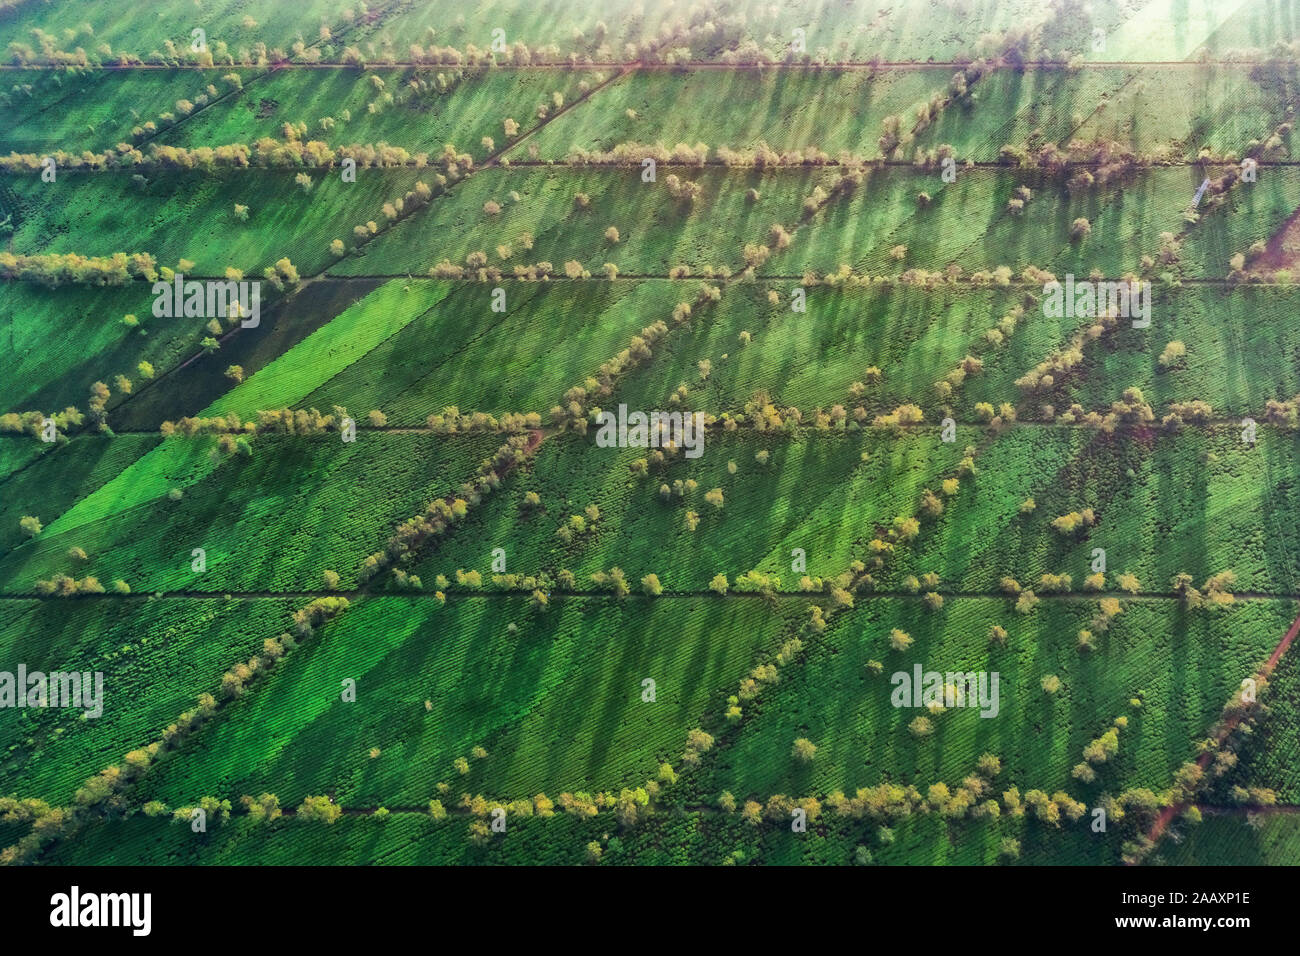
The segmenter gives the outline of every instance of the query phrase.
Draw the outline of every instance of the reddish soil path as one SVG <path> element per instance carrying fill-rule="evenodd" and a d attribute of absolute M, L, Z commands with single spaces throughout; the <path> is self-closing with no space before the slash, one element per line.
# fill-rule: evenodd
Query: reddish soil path
<path fill-rule="evenodd" d="M 1300 258 L 1300 207 L 1291 213 L 1286 221 L 1266 242 L 1266 252 L 1250 265 L 1251 271 L 1274 272 L 1281 269 L 1293 267 Z"/>
<path fill-rule="evenodd" d="M 1256 677 L 1267 678 L 1273 671 L 1300 631 L 1300 615 L 1299 613 Z M 1148 838 L 1152 845 L 1158 842 L 1174 817 L 1186 808 L 1185 803 L 1167 805 L 1157 818 L 1148 834 Z M 1239 717 L 1233 714 L 1224 724 L 1216 740 L 1221 743 L 1239 723 Z M 1207 751 L 1200 754 L 1196 761 L 1197 766 L 1203 769 L 1208 765 L 1211 754 Z"/>

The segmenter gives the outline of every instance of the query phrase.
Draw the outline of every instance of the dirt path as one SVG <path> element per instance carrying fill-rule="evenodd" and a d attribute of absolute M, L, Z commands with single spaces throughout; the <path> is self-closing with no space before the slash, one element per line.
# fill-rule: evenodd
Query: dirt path
<path fill-rule="evenodd" d="M 1287 651 L 1300 631 L 1300 614 L 1298 614 L 1288 630 L 1259 672 L 1255 675 L 1257 679 L 1266 678 L 1271 674 L 1282 657 Z M 1148 839 L 1153 846 L 1160 840 L 1169 825 L 1175 817 L 1186 809 L 1187 802 L 1167 805 L 1157 818 L 1148 834 Z M 1240 717 L 1234 714 L 1227 719 L 1216 738 L 1216 742 L 1222 743 L 1240 722 Z M 1211 758 L 1211 752 L 1207 750 L 1201 753 L 1196 760 L 1196 765 L 1203 770 L 1208 765 Z"/>

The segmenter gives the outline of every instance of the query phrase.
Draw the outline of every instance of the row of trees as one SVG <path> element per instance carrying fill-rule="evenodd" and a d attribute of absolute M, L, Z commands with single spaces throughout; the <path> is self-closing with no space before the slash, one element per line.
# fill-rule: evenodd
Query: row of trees
<path fill-rule="evenodd" d="M 417 153 L 383 142 L 372 144 L 352 144 L 333 147 L 323 141 L 261 137 L 252 144 L 237 143 L 218 146 L 189 147 L 150 143 L 144 151 L 124 143 L 101 153 L 86 150 L 76 154 L 58 150 L 45 154 L 11 152 L 0 158 L 0 170 L 15 172 L 41 172 L 47 159 L 53 159 L 58 169 L 166 169 L 210 171 L 221 168 L 311 168 L 334 169 L 350 158 L 358 168 L 441 167 L 451 179 L 474 168 L 474 160 L 471 154 L 457 152 L 454 146 L 447 145 L 441 154 Z"/>
<path fill-rule="evenodd" d="M 149 253 L 115 253 L 109 256 L 85 256 L 75 253 L 46 253 L 30 255 L 16 255 L 7 251 L 0 251 L 0 279 L 35 282 L 50 288 L 55 288 L 66 284 L 121 285 L 137 278 L 152 282 L 159 277 L 156 261 Z"/>
<path fill-rule="evenodd" d="M 144 747 L 128 752 L 118 764 L 111 765 L 85 781 L 74 795 L 72 806 L 56 814 L 39 814 L 43 823 L 16 844 L 0 852 L 0 863 L 14 863 L 31 859 L 46 843 L 76 826 L 82 812 L 93 809 L 124 810 L 124 791 L 150 768 L 155 760 L 178 747 L 217 712 L 219 706 L 215 695 L 205 693 L 200 695 L 196 706 L 186 710 L 164 730 L 159 739 Z M 287 632 L 265 642 L 261 653 L 230 670 L 222 679 L 223 691 L 233 697 L 254 674 L 269 668 L 295 645 L 295 638 Z M 349 602 L 340 596 L 315 599 L 293 615 L 295 633 L 298 640 L 310 637 L 316 628 L 347 608 Z M 257 800 L 266 816 L 278 815 L 278 801 L 268 794 Z M 214 801 L 200 806 L 226 818 L 231 808 L 229 801 Z M 166 810 L 155 803 L 150 806 L 151 815 L 159 815 Z"/>

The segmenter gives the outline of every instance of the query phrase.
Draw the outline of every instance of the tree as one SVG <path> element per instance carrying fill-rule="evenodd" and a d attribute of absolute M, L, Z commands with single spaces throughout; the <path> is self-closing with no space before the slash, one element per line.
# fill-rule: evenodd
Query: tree
<path fill-rule="evenodd" d="M 919 532 L 920 528 L 919 521 L 913 517 L 898 516 L 893 520 L 893 531 L 900 540 L 906 542 L 915 538 Z"/>
<path fill-rule="evenodd" d="M 236 364 L 228 367 L 224 374 L 226 377 L 237 384 L 244 382 L 244 371 L 242 366 Z"/>
<path fill-rule="evenodd" d="M 1185 344 L 1179 340 L 1172 340 L 1165 346 L 1158 359 L 1158 363 L 1163 370 L 1175 366 L 1186 356 L 1187 350 Z"/>
<path fill-rule="evenodd" d="M 286 285 L 294 285 L 298 283 L 300 278 L 298 271 L 289 258 L 285 257 L 280 259 L 276 262 L 274 267 L 276 271 L 282 278 Z"/>
<path fill-rule="evenodd" d="M 239 802 L 247 809 L 250 818 L 254 823 L 273 822 L 282 816 L 279 799 L 276 795 L 264 792 L 255 798 L 245 794 Z"/>
<path fill-rule="evenodd" d="M 31 538 L 39 534 L 42 530 L 43 526 L 40 520 L 34 516 L 23 516 L 20 520 L 20 529 L 24 536 Z"/>
<path fill-rule="evenodd" d="M 1092 508 L 1085 508 L 1078 512 L 1071 512 L 1053 519 L 1051 525 L 1057 532 L 1063 535 L 1070 535 L 1081 529 L 1087 529 L 1096 523 L 1095 514 Z"/>
<path fill-rule="evenodd" d="M 715 593 L 725 596 L 728 590 L 728 580 L 725 574 L 719 573 L 714 575 L 709 586 Z"/>
<path fill-rule="evenodd" d="M 641 579 L 641 583 L 643 591 L 647 596 L 654 597 L 660 596 L 663 592 L 663 588 L 660 581 L 655 573 L 649 573 Z"/>
<path fill-rule="evenodd" d="M 811 763 L 815 756 L 818 747 L 809 740 L 805 738 L 799 738 L 794 741 L 792 749 L 792 756 L 801 763 Z"/>
<path fill-rule="evenodd" d="M 697 728 L 689 731 L 683 759 L 685 763 L 695 765 L 699 763 L 702 754 L 710 750 L 714 743 L 714 737 L 701 729 Z"/>
<path fill-rule="evenodd" d="M 297 815 L 300 819 L 329 824 L 333 824 L 342 816 L 343 810 L 328 797 L 329 796 L 307 796 L 298 808 Z"/>

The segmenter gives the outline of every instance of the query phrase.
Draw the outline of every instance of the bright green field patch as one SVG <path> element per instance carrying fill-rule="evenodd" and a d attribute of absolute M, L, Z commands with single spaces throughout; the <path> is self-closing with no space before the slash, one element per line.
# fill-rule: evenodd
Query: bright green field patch
<path fill-rule="evenodd" d="M 208 353 L 197 340 L 192 345 L 194 355 L 160 373 L 156 384 L 112 406 L 111 423 L 115 430 L 154 430 L 164 421 L 175 421 L 187 415 L 197 415 L 234 386 L 228 370 L 237 364 L 247 381 L 384 284 L 385 280 L 336 281 L 323 278 L 297 289 L 292 295 L 279 299 L 263 313 L 260 323 L 254 328 L 238 327 L 221 340 L 219 350 Z M 321 356 L 320 361 L 328 366 L 327 357 Z"/>
<path fill-rule="evenodd" d="M 146 785 L 150 793 L 172 804 L 203 794 L 275 791 L 286 804 L 310 793 L 332 792 L 344 806 L 424 806 L 443 780 L 454 788 L 508 796 L 638 786 L 654 776 L 661 761 L 675 760 L 704 708 L 720 703 L 719 688 L 731 687 L 752 664 L 755 654 L 778 639 L 784 615 L 755 601 L 698 600 L 661 602 L 560 599 L 545 613 L 530 609 L 523 599 L 451 600 L 445 607 L 427 599 L 375 598 L 355 608 L 256 694 L 238 704 L 181 759 L 165 763 Z M 452 764 L 478 744 L 489 752 L 462 777 Z M 357 681 L 357 702 L 340 701 L 340 678 Z M 656 680 L 656 704 L 642 703 L 642 680 Z"/>
<path fill-rule="evenodd" d="M 565 391 L 595 374 L 602 364 L 625 349 L 642 328 L 658 320 L 669 321 L 675 304 L 695 290 L 667 280 L 505 283 L 505 312 L 493 312 L 493 285 L 397 279 L 385 288 L 393 292 L 372 308 L 367 298 L 361 319 L 364 329 L 379 309 L 392 309 L 392 317 L 407 320 L 401 329 L 293 403 L 327 409 L 338 403 L 361 414 L 375 407 L 385 412 L 391 424 L 423 425 L 427 416 L 456 405 L 463 413 L 546 412 L 560 402 Z M 318 362 L 310 367 L 313 373 L 333 367 Z"/>
<path fill-rule="evenodd" d="M 5 446 L 20 442 L 39 450 L 49 449 L 49 453 L 5 481 L 0 499 L 0 553 L 7 553 L 27 539 L 19 530 L 19 518 L 28 515 L 36 516 L 48 525 L 77 501 L 92 493 L 147 453 L 160 439 L 150 435 L 130 435 L 113 438 L 99 435 L 86 435 L 53 449 L 28 437 L 4 439 Z"/>
<path fill-rule="evenodd" d="M 70 570 L 66 550 L 82 546 L 92 558 L 77 574 L 93 573 L 106 583 L 121 577 L 136 591 L 174 590 L 223 591 L 314 590 L 322 587 L 321 576 L 325 569 L 337 570 L 346 586 L 354 586 L 362 558 L 383 547 L 396 524 L 421 510 L 428 501 L 454 491 L 501 442 L 492 434 L 448 438 L 427 434 L 363 432 L 355 443 L 342 443 L 336 433 L 310 437 L 265 435 L 253 440 L 251 459 L 237 454 L 213 467 L 207 479 L 189 486 L 179 501 L 157 496 L 105 502 L 111 510 L 93 520 L 55 522 L 30 544 L 11 553 L 0 565 L 0 577 L 9 591 L 31 592 L 36 580 Z M 212 440 L 177 438 L 166 441 L 164 456 L 171 446 L 206 448 Z M 192 571 L 192 550 L 205 549 L 206 571 Z"/>
<path fill-rule="evenodd" d="M 174 488 L 184 491 L 207 476 L 215 465 L 212 453 L 218 441 L 212 436 L 197 439 L 165 442 L 154 448 L 76 504 L 44 529 L 46 537 L 52 537 L 93 522 L 105 520 L 117 514 L 159 499 Z"/>
<path fill-rule="evenodd" d="M 453 290 L 451 283 L 427 282 L 414 291 L 398 279 L 381 287 L 343 312 L 326 325 L 211 404 L 202 414 L 208 416 L 235 413 L 246 419 L 255 419 L 257 411 L 294 406 L 310 393 L 393 336 L 422 315 L 436 308 Z"/>
<path fill-rule="evenodd" d="M 0 739 L 5 747 L 0 763 L 0 791 L 66 805 L 81 783 L 134 749 L 158 739 L 166 726 L 194 704 L 198 694 L 217 691 L 222 671 L 260 651 L 263 640 L 287 628 L 296 603 L 277 600 L 250 601 L 105 599 L 53 601 L 6 601 L 0 631 L 0 669 L 14 674 L 21 663 L 30 671 L 78 671 L 103 672 L 103 714 L 95 719 L 81 717 L 82 710 L 58 708 L 6 708 L 0 711 Z"/>
<path fill-rule="evenodd" d="M 355 360 L 415 316 L 397 307 L 404 295 L 401 285 L 395 282 L 374 292 L 199 413 L 203 417 L 235 413 L 253 421 L 258 410 L 291 406 L 322 381 Z M 60 522 L 47 528 L 50 537 L 157 500 L 176 487 L 183 491 L 205 478 L 216 465 L 212 453 L 216 440 L 210 436 L 169 442 L 155 448 L 65 514 Z M 429 298 L 448 290 L 431 283 L 427 290 Z"/>

